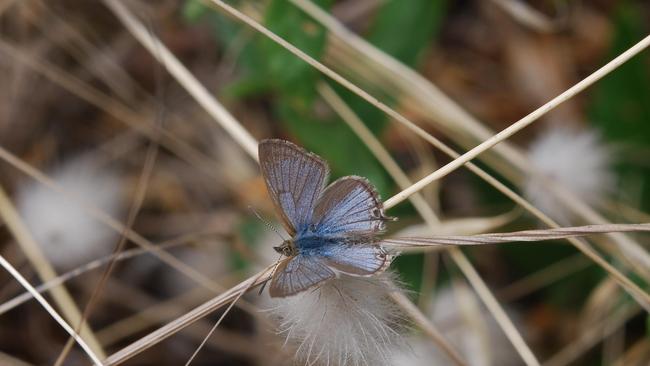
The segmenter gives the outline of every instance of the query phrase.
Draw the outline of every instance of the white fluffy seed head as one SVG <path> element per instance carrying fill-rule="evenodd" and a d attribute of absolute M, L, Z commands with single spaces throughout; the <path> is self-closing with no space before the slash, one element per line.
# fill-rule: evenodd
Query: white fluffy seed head
<path fill-rule="evenodd" d="M 400 332 L 404 327 L 405 322 L 398 307 L 390 298 L 390 293 L 395 287 L 392 275 L 386 273 L 375 277 L 362 278 L 346 276 L 330 281 L 317 289 L 308 291 L 283 299 L 269 299 L 272 307 L 269 311 L 278 324 L 279 333 L 286 337 L 286 342 L 296 348 L 296 360 L 311 365 L 384 365 L 389 364 L 391 353 L 402 341 Z"/>
<path fill-rule="evenodd" d="M 530 146 L 529 157 L 535 169 L 546 177 L 555 181 L 589 205 L 597 204 L 607 193 L 613 191 L 614 177 L 610 167 L 610 154 L 597 133 L 591 130 L 581 131 L 567 127 L 556 127 L 545 132 Z M 530 177 L 526 183 L 525 188 L 525 196 L 538 208 L 563 224 L 569 224 L 571 216 L 564 206 L 548 189 L 544 181 Z"/>
<path fill-rule="evenodd" d="M 29 230 L 47 257 L 56 268 L 69 269 L 101 256 L 111 253 L 119 234 L 93 218 L 84 210 L 82 205 L 55 191 L 35 181 L 30 181 L 19 190 L 17 196 L 17 207 Z M 114 217 L 120 214 L 123 208 L 122 181 L 116 174 L 105 167 L 98 167 L 95 161 L 87 157 L 81 157 L 72 160 L 50 174 L 51 178 L 64 190 L 84 202 Z"/>
<path fill-rule="evenodd" d="M 465 284 L 457 283 L 453 289 L 449 287 L 442 290 L 433 296 L 429 312 L 433 323 L 470 366 L 496 365 L 503 366 L 517 365 L 521 364 L 521 359 L 516 352 L 495 320 L 481 304 L 476 296 Z M 398 350 L 394 353 L 392 366 L 405 366 L 446 365 L 451 363 L 450 359 L 430 341 L 421 337 L 413 337 L 409 340 L 410 350 L 406 352 Z M 521 331 L 519 323 L 517 328 Z"/>

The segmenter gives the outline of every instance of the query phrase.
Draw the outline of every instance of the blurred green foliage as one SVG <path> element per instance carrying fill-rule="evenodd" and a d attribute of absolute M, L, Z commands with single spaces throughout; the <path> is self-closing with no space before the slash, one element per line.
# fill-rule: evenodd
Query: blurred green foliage
<path fill-rule="evenodd" d="M 371 32 L 367 35 L 367 39 L 376 46 L 405 64 L 412 66 L 417 66 L 424 53 L 431 45 L 432 38 L 440 27 L 446 8 L 446 1 L 407 0 L 405 1 L 387 1 L 379 11 L 371 28 Z"/>
<path fill-rule="evenodd" d="M 185 17 L 192 22 L 206 19 L 215 31 L 215 36 L 225 47 L 224 53 L 233 47 L 239 47 L 237 61 L 242 70 L 240 80 L 224 89 L 228 97 L 245 98 L 265 94 L 273 99 L 273 111 L 294 140 L 328 160 L 331 166 L 334 177 L 352 174 L 361 175 L 370 179 L 384 197 L 392 192 L 393 186 L 387 174 L 367 149 L 347 126 L 335 116 L 320 116 L 314 110 L 317 98 L 316 87 L 318 82 L 327 81 L 318 71 L 280 46 L 214 11 L 208 9 L 198 0 L 188 0 L 185 7 Z M 370 41 L 390 54 L 414 67 L 425 50 L 429 49 L 435 32 L 438 28 L 444 6 L 444 1 L 416 0 L 407 0 L 399 2 L 391 1 L 385 3 L 378 12 L 367 36 Z M 265 26 L 312 57 L 320 59 L 326 47 L 326 30 L 289 2 L 285 0 L 274 0 L 269 2 L 264 15 Z M 376 134 L 381 134 L 386 122 L 384 115 L 349 93 L 337 88 L 341 96 L 361 117 Z M 319 0 L 314 3 L 326 9 L 331 6 L 332 0 Z M 404 43 L 403 32 L 410 35 Z"/>
<path fill-rule="evenodd" d="M 269 230 L 262 222 L 253 216 L 247 218 L 239 223 L 237 230 L 244 244 L 248 246 L 252 249 L 255 249 L 255 246 L 259 240 L 263 235 L 264 231 Z M 231 257 L 230 262 L 235 270 L 242 270 L 250 267 L 250 263 L 237 251 L 234 250 L 230 252 Z M 277 243 L 280 244 L 279 238 Z"/>
<path fill-rule="evenodd" d="M 646 52 L 630 60 L 602 80 L 595 86 L 588 113 L 590 121 L 600 128 L 607 140 L 628 145 L 634 149 L 650 149 L 650 59 Z M 635 2 L 626 1 L 620 4 L 617 11 L 615 21 L 616 31 L 607 60 L 613 58 L 620 54 L 647 35 L 648 27 L 644 20 L 644 15 Z M 647 165 L 631 163 L 619 164 L 619 171 L 620 184 L 625 187 L 639 187 L 638 197 L 619 197 L 624 201 L 634 200 L 635 205 L 638 201 L 639 208 L 646 210 L 650 209 L 650 170 Z"/>

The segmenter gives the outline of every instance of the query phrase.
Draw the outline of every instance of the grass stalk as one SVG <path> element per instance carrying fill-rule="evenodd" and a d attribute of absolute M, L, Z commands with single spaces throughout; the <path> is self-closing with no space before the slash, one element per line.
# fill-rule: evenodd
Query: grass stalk
<path fill-rule="evenodd" d="M 240 144 L 248 154 L 257 159 L 257 142 L 249 133 L 212 95 L 191 73 L 166 47 L 161 41 L 147 30 L 143 25 L 127 8 L 123 3 L 117 0 L 103 0 L 104 4 L 109 8 L 128 30 L 176 79 L 209 114 L 216 121 L 230 134 L 232 138 Z"/>
<path fill-rule="evenodd" d="M 459 267 L 484 303 L 494 316 L 497 322 L 527 365 L 535 365 L 539 364 L 532 351 L 487 286 L 470 262 L 460 250 L 452 247 L 448 250 L 453 260 Z M 359 118 L 332 89 L 323 84 L 319 89 L 325 100 L 329 102 L 332 107 L 353 130 L 370 149 L 377 157 L 384 164 L 388 163 L 392 168 L 389 172 L 399 185 L 410 186 L 411 182 L 406 175 L 390 155 Z M 432 222 L 431 217 L 435 217 L 432 208 L 422 199 L 423 205 L 416 206 L 417 211 L 434 233 L 438 224 L 437 220 Z M 419 325 L 421 321 L 426 321 L 425 326 L 429 323 L 426 318 L 415 317 Z M 439 340 L 436 336 L 428 333 L 435 340 Z M 453 354 L 449 355 L 454 359 Z"/>
<path fill-rule="evenodd" d="M 23 251 L 42 281 L 48 281 L 58 277 L 54 269 L 43 253 L 39 245 L 35 240 L 8 197 L 4 189 L 0 186 L 0 215 L 6 224 L 9 230 L 23 250 Z M 80 335 L 100 358 L 104 358 L 105 354 L 100 344 L 97 340 L 88 324 L 82 320 L 81 314 L 74 300 L 63 285 L 59 285 L 50 289 L 49 291 L 63 314 L 71 324 L 81 324 Z"/>
<path fill-rule="evenodd" d="M 113 260 L 120 261 L 132 258 L 144 254 L 149 254 L 148 250 L 141 248 L 133 248 L 118 254 L 112 254 L 92 261 L 60 275 L 45 282 L 35 287 L 36 292 L 43 293 L 54 287 L 59 286 L 71 279 L 107 264 Z M 158 244 L 157 247 L 161 249 L 166 249 L 177 246 L 187 244 L 191 241 L 196 239 L 204 235 L 215 235 L 212 233 L 196 233 L 187 235 Z M 25 292 L 5 302 L 0 305 L 0 316 L 5 313 L 26 302 L 33 298 L 31 292 Z"/>
<path fill-rule="evenodd" d="M 34 290 L 33 286 L 7 261 L 4 257 L 0 256 L 0 265 L 8 271 L 12 277 L 13 277 L 26 289 L 33 294 L 33 295 L 41 305 L 60 326 L 79 344 L 95 365 L 101 366 L 104 365 L 98 356 L 79 334 L 77 334 L 74 330 L 38 292 Z"/>
<path fill-rule="evenodd" d="M 466 361 L 463 358 L 458 352 L 437 329 L 431 322 L 402 292 L 396 291 L 391 291 L 391 297 L 406 313 L 412 320 L 416 322 L 422 331 L 434 342 L 436 346 L 441 348 L 446 355 L 457 365 L 467 365 Z"/>
<path fill-rule="evenodd" d="M 112 100 L 109 96 L 85 82 L 76 78 L 64 70 L 42 60 L 37 59 L 9 43 L 0 39 L 0 51 L 43 76 L 47 79 L 88 103 L 102 110 L 114 118 L 125 123 L 134 130 L 152 140 L 157 141 L 164 147 L 211 178 L 217 180 L 222 178 L 215 173 L 215 164 L 205 155 L 190 145 L 174 136 L 171 132 L 164 128 L 148 123 L 148 117 L 132 110 L 120 103 Z"/>
<path fill-rule="evenodd" d="M 330 37 L 330 44 L 344 43 L 338 47 L 351 54 L 360 56 L 354 61 L 336 60 L 347 69 L 355 68 L 362 74 L 372 74 L 372 77 L 366 76 L 364 80 L 386 80 L 406 96 L 405 100 L 421 111 L 426 120 L 435 120 L 438 127 L 447 132 L 449 137 L 463 144 L 463 137 L 470 134 L 474 140 L 485 142 L 495 137 L 486 127 L 459 106 L 427 80 L 414 71 L 348 30 L 339 22 L 322 9 L 307 0 L 290 0 L 297 6 L 327 28 L 336 37 Z M 544 179 L 525 156 L 515 148 L 509 145 L 506 140 L 491 148 L 505 163 L 491 159 L 485 159 L 502 174 L 520 184 L 525 173 L 535 179 Z M 631 264 L 635 271 L 649 282 L 650 255 L 637 243 L 625 236 L 617 234 L 607 236 L 616 243 L 623 254 L 623 261 Z M 557 183 L 549 181 L 548 187 L 568 209 L 589 223 L 596 224 L 608 224 L 606 220 L 594 210 L 580 201 L 575 195 L 559 187 Z M 612 71 L 621 64 L 648 46 L 648 36 L 636 45 L 573 87 L 586 87 L 589 78 L 594 82 L 608 72 Z M 436 139 L 427 136 L 425 132 L 403 117 L 396 119 L 451 157 L 458 159 L 459 155 Z M 571 242 L 590 257 L 595 253 L 581 243 Z M 508 196 L 514 199 L 508 188 L 495 185 L 489 180 L 487 181 Z M 559 98 L 559 96 L 533 113 L 539 112 L 538 117 L 551 110 L 540 111 Z M 608 245 L 602 247 L 613 255 L 618 256 L 618 252 Z M 550 226 L 550 221 L 542 218 L 538 213 L 530 211 L 537 217 Z M 479 173 L 469 164 L 465 164 L 472 172 Z M 381 106 L 376 107 L 395 117 Z M 533 115 L 529 114 L 517 123 Z M 465 141 L 464 146 L 470 146 L 469 142 Z M 375 64 L 376 71 L 370 72 Z M 485 174 L 478 174 L 483 180 Z M 514 200 L 521 205 L 521 200 Z"/>
<path fill-rule="evenodd" d="M 245 289 L 253 288 L 269 280 L 276 264 L 272 264 L 257 274 L 252 276 L 226 291 L 181 316 L 167 324 L 108 357 L 105 364 L 108 366 L 120 364 L 169 337 L 186 327 L 203 318 L 212 312 L 228 304 L 236 298 Z"/>

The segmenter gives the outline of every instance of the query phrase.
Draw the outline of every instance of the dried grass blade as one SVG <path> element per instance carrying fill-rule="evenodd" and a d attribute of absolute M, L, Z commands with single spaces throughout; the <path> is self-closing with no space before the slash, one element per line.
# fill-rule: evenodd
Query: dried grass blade
<path fill-rule="evenodd" d="M 100 267 L 108 263 L 112 260 L 120 261 L 144 254 L 149 254 L 148 249 L 138 248 L 134 248 L 122 252 L 118 254 L 113 254 L 94 260 L 58 276 L 35 287 L 37 292 L 42 293 L 54 287 L 61 285 L 69 280 L 92 270 Z M 32 294 L 27 291 L 1 304 L 0 305 L 0 315 L 1 315 L 26 302 L 33 298 Z M 165 249 L 186 244 L 195 239 L 203 235 L 213 235 L 213 233 L 199 233 L 187 235 L 158 244 L 156 248 Z"/>
<path fill-rule="evenodd" d="M 52 317 L 82 348 L 91 359 L 95 365 L 103 365 L 102 361 L 98 357 L 89 346 L 59 314 L 52 307 L 33 287 L 9 262 L 7 262 L 5 258 L 0 255 L 0 265 L 6 269 L 20 284 L 33 294 L 33 295 Z"/>
<path fill-rule="evenodd" d="M 231 135 L 234 140 L 238 142 L 253 159 L 257 160 L 257 143 L 255 139 L 212 95 L 169 50 L 161 41 L 149 32 L 142 24 L 128 9 L 123 3 L 117 0 L 103 0 L 104 4 L 109 8 L 131 33 L 176 79 L 209 114 Z"/>
<path fill-rule="evenodd" d="M 40 246 L 35 240 L 24 222 L 19 215 L 6 193 L 4 189 L 0 186 L 0 218 L 4 220 L 9 230 L 21 247 L 23 251 L 38 274 L 42 281 L 48 281 L 57 277 L 56 272 L 42 251 Z M 82 315 L 76 303 L 68 291 L 64 286 L 55 286 L 50 289 L 50 293 L 61 311 L 67 320 L 73 324 L 81 324 L 80 333 L 88 343 L 95 353 L 101 357 L 105 356 L 102 346 L 97 340 L 95 336 L 87 322 L 83 320 Z"/>
<path fill-rule="evenodd" d="M 391 297 L 413 320 L 428 337 L 435 341 L 436 345 L 441 348 L 452 361 L 457 365 L 468 365 L 458 353 L 452 345 L 448 343 L 444 336 L 435 328 L 427 318 L 403 293 L 396 291 L 391 291 Z"/>
<path fill-rule="evenodd" d="M 445 245 L 450 245 L 454 246 L 463 245 L 476 245 L 493 244 L 515 242 L 528 242 L 561 239 L 616 232 L 650 232 L 650 223 L 644 224 L 616 224 L 594 225 L 537 230 L 529 230 L 504 233 L 492 233 L 467 236 L 442 236 L 420 237 L 388 238 L 382 241 L 390 245 L 417 247 L 423 247 Z"/>
<path fill-rule="evenodd" d="M 275 268 L 275 263 L 257 274 L 252 276 L 226 291 L 183 315 L 164 326 L 150 333 L 137 341 L 108 357 L 105 364 L 108 366 L 119 364 L 129 359 L 155 345 L 179 331 L 204 317 L 210 313 L 232 302 L 243 291 L 259 285 L 269 280 L 273 269 Z"/>

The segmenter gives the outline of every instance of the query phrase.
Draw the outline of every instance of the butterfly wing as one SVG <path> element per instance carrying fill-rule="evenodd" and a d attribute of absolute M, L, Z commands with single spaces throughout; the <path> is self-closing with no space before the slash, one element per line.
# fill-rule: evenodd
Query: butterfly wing
<path fill-rule="evenodd" d="M 378 194 L 370 182 L 361 177 L 353 176 L 348 176 L 339 179 L 326 188 L 316 205 L 312 221 L 315 233 L 322 236 L 371 236 L 385 230 L 385 221 L 393 219 L 384 215 L 381 201 Z"/>
<path fill-rule="evenodd" d="M 315 204 L 322 192 L 329 173 L 329 169 L 326 162 L 319 157 L 287 141 L 275 139 L 267 139 L 260 143 L 258 149 L 261 171 L 271 198 L 282 220 L 283 225 L 289 234 L 293 236 L 304 228 L 310 223 Z"/>
<path fill-rule="evenodd" d="M 340 272 L 355 276 L 368 276 L 383 272 L 390 264 L 392 260 L 392 256 L 388 255 L 379 245 L 357 244 L 341 244 L 322 249 L 322 255 L 326 264 L 330 267 Z"/>
<path fill-rule="evenodd" d="M 278 266 L 274 274 L 270 284 L 269 293 L 271 297 L 287 297 L 308 289 L 324 281 L 331 279 L 335 277 L 335 273 L 324 263 L 323 258 L 311 256 L 298 255 L 281 262 Z"/>

